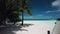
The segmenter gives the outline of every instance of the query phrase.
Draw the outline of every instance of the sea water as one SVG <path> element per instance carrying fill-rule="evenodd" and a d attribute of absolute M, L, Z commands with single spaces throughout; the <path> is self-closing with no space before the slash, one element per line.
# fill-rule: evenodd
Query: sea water
<path fill-rule="evenodd" d="M 41 19 L 26 19 L 22 21 L 48 21 L 53 23 L 57 21 L 58 20 L 53 20 Z"/>

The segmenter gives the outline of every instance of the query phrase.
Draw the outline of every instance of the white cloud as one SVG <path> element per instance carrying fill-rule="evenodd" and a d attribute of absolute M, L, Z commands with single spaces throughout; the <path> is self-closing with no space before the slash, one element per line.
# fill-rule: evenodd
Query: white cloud
<path fill-rule="evenodd" d="M 60 10 L 56 10 L 54 11 L 60 12 Z"/>
<path fill-rule="evenodd" d="M 46 13 L 49 13 L 53 11 L 51 11 L 46 11 Z"/>
<path fill-rule="evenodd" d="M 24 19 L 51 19 L 53 17 L 49 16 L 45 16 L 39 15 L 41 16 L 35 15 L 37 16 L 24 16 Z"/>
<path fill-rule="evenodd" d="M 24 16 L 24 19 L 33 19 L 35 17 L 33 16 Z"/>
<path fill-rule="evenodd" d="M 41 17 L 43 15 L 37 15 L 33 16 L 24 16 L 24 19 L 37 19 Z"/>
<path fill-rule="evenodd" d="M 51 11 L 47 11 L 44 13 L 59 13 L 60 11 L 60 10 L 55 10 Z"/>
<path fill-rule="evenodd" d="M 42 15 L 36 15 L 39 16 L 44 16 Z"/>
<path fill-rule="evenodd" d="M 46 16 L 42 18 L 48 19 L 51 19 L 53 17 L 49 16 Z"/>
<path fill-rule="evenodd" d="M 59 11 L 60 9 L 60 0 L 56 0 L 52 2 L 52 6 L 57 7 Z"/>
<path fill-rule="evenodd" d="M 55 6 L 60 6 L 60 0 L 54 0 L 56 1 L 52 2 L 52 5 Z"/>
<path fill-rule="evenodd" d="M 32 16 L 30 16 L 30 18 L 35 18 Z"/>

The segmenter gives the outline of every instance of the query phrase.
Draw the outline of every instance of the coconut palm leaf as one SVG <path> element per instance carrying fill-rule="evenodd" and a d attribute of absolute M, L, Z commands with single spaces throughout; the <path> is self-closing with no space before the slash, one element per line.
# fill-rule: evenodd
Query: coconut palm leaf
<path fill-rule="evenodd" d="M 22 11 L 27 14 L 32 15 L 32 12 L 30 10 L 24 9 Z"/>
<path fill-rule="evenodd" d="M 21 22 L 21 19 L 19 18 L 21 15 L 22 14 L 18 12 L 22 12 L 30 15 L 32 15 L 32 12 L 28 9 L 29 5 L 29 0 L 5 0 L 6 8 L 6 12 L 10 12 L 8 13 L 8 17 L 7 17 L 10 21 L 15 22 L 19 21 L 20 20 Z"/>

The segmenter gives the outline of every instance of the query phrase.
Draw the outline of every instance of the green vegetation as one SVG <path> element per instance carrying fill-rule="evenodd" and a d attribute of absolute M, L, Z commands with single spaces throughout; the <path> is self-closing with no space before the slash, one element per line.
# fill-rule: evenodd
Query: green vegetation
<path fill-rule="evenodd" d="M 1 14 L 2 18 L 1 16 L 0 23 L 4 22 L 5 25 L 5 22 L 8 18 L 9 20 L 9 21 L 14 23 L 22 21 L 23 22 L 22 19 L 21 19 L 18 17 L 22 15 L 23 18 L 23 13 L 28 13 L 26 14 L 32 15 L 31 11 L 27 8 L 29 8 L 29 0 L 3 0 L 4 5 L 3 3 L 4 7 L 4 9 L 1 9 L 5 11 L 0 11 L 0 12 L 4 14 Z M 23 25 L 23 23 L 21 24 Z"/>

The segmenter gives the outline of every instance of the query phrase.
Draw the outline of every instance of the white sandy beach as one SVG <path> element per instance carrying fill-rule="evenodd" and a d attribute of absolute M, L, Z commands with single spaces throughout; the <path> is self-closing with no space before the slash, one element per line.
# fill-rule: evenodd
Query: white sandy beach
<path fill-rule="evenodd" d="M 29 31 L 16 31 L 18 32 L 12 31 L 15 32 L 17 34 L 47 34 L 48 29 L 49 30 L 51 34 L 53 30 L 55 24 L 53 23 L 56 21 L 24 21 L 24 24 L 34 24 L 28 27 L 24 27 L 20 29 L 25 29 Z"/>
<path fill-rule="evenodd" d="M 11 33 L 8 29 L 8 34 L 14 34 L 15 33 L 16 34 L 47 34 L 48 29 L 49 30 L 51 34 L 52 32 L 56 21 L 24 21 L 24 24 L 31 24 L 29 26 L 21 28 L 21 29 L 17 31 L 12 31 Z M 16 29 L 15 28 L 15 30 L 16 30 Z M 12 32 L 13 32 L 13 33 L 12 33 Z"/>

